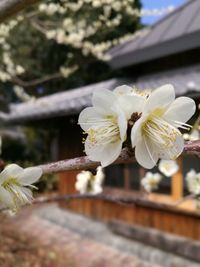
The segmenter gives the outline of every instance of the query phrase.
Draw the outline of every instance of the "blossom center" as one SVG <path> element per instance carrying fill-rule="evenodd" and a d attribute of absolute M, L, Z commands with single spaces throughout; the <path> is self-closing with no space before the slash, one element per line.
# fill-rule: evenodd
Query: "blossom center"
<path fill-rule="evenodd" d="M 142 125 L 142 135 L 144 136 L 150 141 L 158 147 L 162 149 L 171 149 L 174 145 L 175 142 L 178 136 L 182 135 L 181 134 L 178 129 L 177 129 L 173 126 L 167 122 L 160 116 L 153 114 L 151 114 Z"/>
<path fill-rule="evenodd" d="M 6 188 L 6 190 L 14 193 L 13 186 L 18 186 L 20 185 L 17 179 L 13 177 L 9 177 L 9 178 L 5 180 L 2 184 L 2 188 L 3 186 L 5 190 Z"/>
<path fill-rule="evenodd" d="M 95 145 L 104 145 L 110 143 L 114 143 L 120 140 L 120 131 L 118 126 L 117 119 L 115 116 L 109 115 L 110 116 L 106 116 L 106 118 L 97 121 L 93 123 L 93 126 L 89 128 L 86 132 L 88 135 L 88 140 L 90 144 Z"/>

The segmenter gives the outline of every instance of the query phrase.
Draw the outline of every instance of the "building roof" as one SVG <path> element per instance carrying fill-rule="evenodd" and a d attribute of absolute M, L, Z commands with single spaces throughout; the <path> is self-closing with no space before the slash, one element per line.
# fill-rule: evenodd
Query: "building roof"
<path fill-rule="evenodd" d="M 102 88 L 112 89 L 121 84 L 123 84 L 126 82 L 122 79 L 112 79 L 105 81 L 101 82 L 62 92 L 39 98 L 31 101 L 18 104 L 10 104 L 10 113 L 6 113 L 0 112 L 0 122 L 7 123 L 22 123 L 28 121 L 43 119 L 47 118 L 60 117 L 66 115 L 72 115 L 77 114 L 84 108 L 91 105 L 91 96 L 93 91 L 98 90 Z"/>
<path fill-rule="evenodd" d="M 177 95 L 182 95 L 189 94 L 195 97 L 194 93 L 200 95 L 200 65 L 195 65 L 185 68 L 181 68 L 149 75 L 143 76 L 131 81 L 127 79 L 111 79 L 106 81 L 59 93 L 43 97 L 33 101 L 19 104 L 14 104 L 10 105 L 10 113 L 0 113 L 0 122 L 12 124 L 13 123 L 20 123 L 48 118 L 61 117 L 65 115 L 73 115 L 78 114 L 84 108 L 91 105 L 91 98 L 93 91 L 102 89 L 100 88 L 106 88 L 112 90 L 117 86 L 124 84 L 135 85 L 139 89 L 146 89 L 150 88 L 153 89 L 167 83 L 173 84 Z"/>
<path fill-rule="evenodd" d="M 178 53 L 199 47 L 200 47 L 200 0 L 190 0 L 154 24 L 150 27 L 142 34 L 132 40 L 122 44 L 118 45 L 111 49 L 108 53 L 111 56 L 110 65 L 115 68 L 119 68 L 144 62 L 152 60 L 158 58 Z"/>

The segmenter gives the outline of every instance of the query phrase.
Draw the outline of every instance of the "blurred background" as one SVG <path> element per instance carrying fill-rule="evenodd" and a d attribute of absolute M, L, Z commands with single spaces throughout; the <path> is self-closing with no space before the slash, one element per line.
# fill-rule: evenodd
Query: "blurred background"
<path fill-rule="evenodd" d="M 40 2 L 28 8 L 0 25 L 0 135 L 2 139 L 1 168 L 12 161 L 25 167 L 63 159 L 83 156 L 82 132 L 77 122 L 80 111 L 91 104 L 91 96 L 94 90 L 105 88 L 112 90 L 117 86 L 124 84 L 135 86 L 140 90 L 156 88 L 169 82 L 175 86 L 176 96 L 188 96 L 193 98 L 197 105 L 197 111 L 189 123 L 195 127 L 189 132 L 183 132 L 185 140 L 198 140 L 200 131 L 199 103 L 200 91 L 200 0 L 162 0 L 158 1 L 142 0 L 53 0 Z M 133 266 L 192 267 L 199 266 L 200 258 L 198 253 L 200 245 L 199 201 L 191 199 L 182 202 L 183 198 L 191 193 L 188 188 L 186 178 L 189 171 L 200 172 L 199 157 L 182 155 L 177 161 L 178 170 L 169 177 L 165 174 L 158 187 L 154 192 L 147 195 L 140 183 L 147 171 L 136 163 L 110 166 L 105 169 L 106 175 L 104 193 L 117 196 L 138 198 L 133 206 L 125 206 L 100 200 L 89 199 L 35 206 L 25 209 L 13 218 L 2 213 L 0 266 L 62 266 L 70 267 L 105 266 Z M 35 195 L 74 194 L 77 171 L 69 171 L 54 175 L 46 175 L 36 185 L 39 189 Z M 156 173 L 161 172 L 156 166 L 151 172 Z"/>

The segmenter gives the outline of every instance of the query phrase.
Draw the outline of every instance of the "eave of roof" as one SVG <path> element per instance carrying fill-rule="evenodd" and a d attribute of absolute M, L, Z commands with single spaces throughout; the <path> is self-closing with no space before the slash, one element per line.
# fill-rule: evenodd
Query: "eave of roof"
<path fill-rule="evenodd" d="M 62 92 L 39 98 L 35 100 L 19 104 L 10 104 L 10 113 L 6 113 L 0 112 L 0 122 L 6 124 L 19 124 L 30 121 L 37 121 L 42 119 L 46 119 L 65 116 L 76 115 L 84 108 L 91 105 L 91 99 L 92 93 L 96 90 L 100 90 L 103 88 L 110 89 L 110 90 L 124 83 L 129 82 L 122 79 L 112 79 L 105 81 L 101 82 Z"/>
<path fill-rule="evenodd" d="M 122 44 L 116 46 L 109 50 L 108 53 L 111 58 L 109 64 L 114 68 L 119 68 L 126 67 L 132 65 L 149 61 L 153 59 L 160 58 L 169 55 L 171 55 L 199 47 L 200 47 L 200 1 L 194 0 L 187 2 L 148 28 L 149 30 L 144 34 L 134 39 Z"/>

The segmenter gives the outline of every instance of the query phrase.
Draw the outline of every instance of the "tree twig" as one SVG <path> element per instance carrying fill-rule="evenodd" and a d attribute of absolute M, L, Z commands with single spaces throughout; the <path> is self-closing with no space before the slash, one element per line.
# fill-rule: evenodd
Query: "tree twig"
<path fill-rule="evenodd" d="M 56 173 L 71 170 L 83 170 L 88 169 L 95 168 L 100 165 L 100 163 L 91 161 L 87 156 L 83 157 L 80 157 L 72 159 L 68 159 L 51 163 L 45 164 L 40 166 L 42 169 L 44 174 Z M 135 162 L 135 159 L 133 151 L 127 150 L 129 149 L 124 148 L 121 153 L 119 157 L 113 164 L 119 164 Z M 196 141 L 190 141 L 185 144 L 184 153 L 192 155 L 195 155 L 200 156 L 200 140 Z"/>
<path fill-rule="evenodd" d="M 43 83 L 48 82 L 55 79 L 59 79 L 63 77 L 61 74 L 62 73 L 56 72 L 58 73 L 51 74 L 44 76 L 44 77 L 29 81 L 24 81 L 20 79 L 17 77 L 12 77 L 12 82 L 15 83 L 20 86 L 25 87 L 31 87 L 39 85 Z"/>
<path fill-rule="evenodd" d="M 40 1 L 41 0 L 1 0 L 0 3 L 0 23 L 1 23 L 11 16 L 28 7 Z"/>

